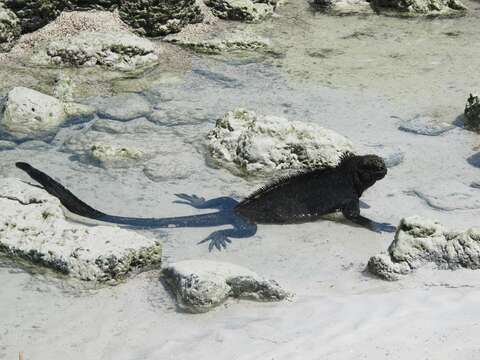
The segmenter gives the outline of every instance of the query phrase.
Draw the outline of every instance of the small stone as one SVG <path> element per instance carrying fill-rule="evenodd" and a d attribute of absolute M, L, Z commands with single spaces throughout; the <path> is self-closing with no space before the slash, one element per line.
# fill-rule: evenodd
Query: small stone
<path fill-rule="evenodd" d="M 243 298 L 260 301 L 279 301 L 287 298 L 290 294 L 284 290 L 274 280 L 265 280 L 246 268 L 227 263 L 201 260 L 190 260 L 174 263 L 164 268 L 162 272 L 165 281 L 177 298 L 178 304 L 183 310 L 194 313 L 202 313 L 208 311 L 224 302 L 228 297 Z"/>
<path fill-rule="evenodd" d="M 58 129 L 68 118 L 91 115 L 93 108 L 84 105 L 73 103 L 65 103 L 53 97 L 25 87 L 16 87 L 9 92 L 4 109 L 3 118 L 0 123 L 1 130 L 16 140 L 25 140 L 40 137 L 46 137 L 54 135 Z"/>
<path fill-rule="evenodd" d="M 212 13 L 220 18 L 230 20 L 236 20 L 250 22 L 258 22 L 273 14 L 274 6 L 267 2 L 251 0 L 204 0 L 206 5 L 212 8 Z"/>

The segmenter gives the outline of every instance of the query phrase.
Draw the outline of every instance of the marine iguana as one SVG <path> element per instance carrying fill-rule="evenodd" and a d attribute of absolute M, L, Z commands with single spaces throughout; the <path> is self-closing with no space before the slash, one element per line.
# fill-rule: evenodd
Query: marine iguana
<path fill-rule="evenodd" d="M 383 159 L 375 155 L 357 156 L 349 153 L 344 155 L 337 166 L 310 170 L 281 178 L 259 189 L 240 202 L 228 197 L 222 197 L 209 200 L 193 195 L 175 194 L 181 201 L 174 202 L 190 205 L 198 209 L 217 209 L 217 212 L 191 216 L 167 218 L 134 218 L 109 215 L 93 208 L 79 199 L 68 190 L 49 176 L 26 163 L 19 162 L 15 165 L 24 171 L 33 179 L 39 183 L 52 195 L 58 198 L 65 208 L 75 214 L 91 219 L 133 227 L 167 228 L 172 227 L 211 227 L 231 224 L 234 228 L 215 231 L 199 243 L 210 242 L 208 250 L 225 248 L 231 242 L 230 238 L 244 238 L 252 236 L 257 232 L 257 224 L 285 224 L 315 221 L 323 215 L 340 210 L 346 218 L 355 223 L 375 231 L 393 231 L 395 227 L 385 223 L 377 223 L 360 215 L 359 200 L 364 191 L 386 175 L 387 170 Z"/>

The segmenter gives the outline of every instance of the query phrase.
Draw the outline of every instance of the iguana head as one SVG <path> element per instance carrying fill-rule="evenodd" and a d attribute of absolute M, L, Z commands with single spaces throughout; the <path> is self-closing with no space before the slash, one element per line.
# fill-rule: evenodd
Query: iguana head
<path fill-rule="evenodd" d="M 377 181 L 385 177 L 387 170 L 384 160 L 380 157 L 376 155 L 372 155 L 363 155 L 359 156 L 355 155 L 348 155 L 343 159 L 341 164 L 348 172 L 352 174 L 355 181 L 357 190 L 359 191 L 359 195 L 365 190 L 373 185 Z"/>
<path fill-rule="evenodd" d="M 387 169 L 384 160 L 380 157 L 376 155 L 365 155 L 361 156 L 357 156 L 356 173 L 361 186 L 364 190 L 373 185 L 376 181 L 380 180 L 385 177 L 387 173 Z"/>

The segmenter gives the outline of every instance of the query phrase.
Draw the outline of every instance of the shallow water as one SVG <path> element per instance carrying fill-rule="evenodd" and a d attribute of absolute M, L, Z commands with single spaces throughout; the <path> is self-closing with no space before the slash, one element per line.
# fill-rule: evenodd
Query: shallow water
<path fill-rule="evenodd" d="M 420 114 L 451 123 L 460 115 L 469 92 L 480 88 L 477 72 L 480 64 L 478 9 L 466 18 L 441 20 L 410 20 L 381 17 L 350 17 L 334 18 L 311 14 L 301 1 L 292 1 L 280 10 L 280 16 L 256 27 L 257 32 L 271 37 L 285 56 L 260 61 L 238 58 L 192 56 L 190 72 L 169 74 L 165 69 L 159 78 L 175 80 L 154 82 L 157 70 L 150 71 L 148 79 L 122 80 L 122 88 L 138 91 L 153 107 L 128 140 L 139 145 L 148 141 L 159 163 L 153 177 L 142 162 L 122 167 L 103 167 L 68 150 L 65 144 L 84 135 L 98 119 L 62 128 L 51 143 L 31 142 L 0 152 L 0 176 L 26 177 L 13 167 L 14 161 L 27 161 L 59 179 L 79 197 L 105 212 L 126 216 L 175 216 L 201 213 L 181 204 L 172 204 L 175 193 L 189 192 L 209 198 L 223 195 L 241 199 L 266 179 L 244 179 L 212 166 L 205 155 L 204 138 L 219 116 L 237 107 L 319 124 L 349 137 L 360 153 L 371 152 L 386 156 L 403 154 L 403 162 L 389 170 L 387 177 L 365 193 L 363 200 L 371 207 L 361 212 L 378 221 L 396 223 L 404 216 L 416 214 L 437 219 L 448 227 L 461 230 L 478 224 L 480 191 L 469 186 L 479 179 L 479 169 L 467 161 L 478 152 L 478 135 L 458 127 L 439 136 L 429 137 L 398 130 L 400 121 Z M 260 226 L 256 236 L 235 241 L 226 251 L 209 253 L 206 246 L 195 245 L 214 229 L 171 229 L 146 232 L 164 242 L 164 263 L 197 257 L 237 263 L 276 280 L 297 295 L 291 302 L 265 304 L 234 300 L 209 314 L 191 315 L 178 312 L 155 271 L 141 274 L 118 286 L 95 289 L 0 259 L 0 359 L 13 359 L 22 349 L 30 359 L 85 359 L 110 358 L 123 359 L 360 359 L 451 358 L 476 359 L 480 350 L 476 335 L 480 322 L 478 306 L 480 279 L 475 271 L 437 271 L 426 268 L 397 283 L 387 283 L 363 273 L 369 257 L 388 248 L 393 234 L 376 234 L 341 221 L 324 221 L 309 224 L 282 226 Z M 140 131 L 148 123 L 155 128 L 155 140 L 151 140 L 151 131 Z M 95 95 L 77 98 L 86 103 L 95 101 Z M 469 8 L 480 7 L 479 3 L 471 2 Z"/>

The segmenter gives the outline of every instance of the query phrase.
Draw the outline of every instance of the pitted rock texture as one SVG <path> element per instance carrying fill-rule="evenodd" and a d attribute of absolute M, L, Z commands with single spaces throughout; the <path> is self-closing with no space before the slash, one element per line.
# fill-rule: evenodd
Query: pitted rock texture
<path fill-rule="evenodd" d="M 6 52 L 10 50 L 13 46 L 16 40 L 21 34 L 21 27 L 20 22 L 17 16 L 13 12 L 6 8 L 0 2 L 0 52 Z"/>
<path fill-rule="evenodd" d="M 212 157 L 217 163 L 235 173 L 251 175 L 261 173 L 267 174 L 280 170 L 296 170 L 316 168 L 337 165 L 342 155 L 347 152 L 352 152 L 352 144 L 348 139 L 331 130 L 323 128 L 317 125 L 298 121 L 290 121 L 284 118 L 273 116 L 261 116 L 249 111 L 238 109 L 227 113 L 223 118 L 218 120 L 214 129 L 209 132 L 207 136 L 208 148 Z"/>
<path fill-rule="evenodd" d="M 161 259 L 161 245 L 157 242 L 131 231 L 111 226 L 89 226 L 71 222 L 66 219 L 59 200 L 40 188 L 12 178 L 2 178 L 0 182 L 0 206 L 2 210 L 2 219 L 0 223 L 0 253 L 13 258 L 21 258 L 82 280 L 103 282 L 119 280 L 134 270 L 160 265 Z"/>
<path fill-rule="evenodd" d="M 278 301 L 287 298 L 290 294 L 284 290 L 274 280 L 266 280 L 260 277 L 255 273 L 245 268 L 228 263 L 199 260 L 189 260 L 175 263 L 163 268 L 163 278 L 177 299 L 179 307 L 188 312 L 197 313 L 206 312 L 221 304 L 229 297 L 250 299 L 260 301 Z"/>
<path fill-rule="evenodd" d="M 124 21 L 143 35 L 150 36 L 159 36 L 168 34 L 178 32 L 186 25 L 192 23 L 197 23 L 203 21 L 203 16 L 200 9 L 197 5 L 195 0 L 145 0 L 141 1 L 135 0 L 121 0 L 119 10 L 121 18 Z"/>
<path fill-rule="evenodd" d="M 68 39 L 52 41 L 46 48 L 45 51 L 36 55 L 34 61 L 41 64 L 51 64 L 63 66 L 101 66 L 115 70 L 128 71 L 155 64 L 158 60 L 158 56 L 155 52 L 155 47 L 153 43 L 148 40 L 127 32 L 81 32 L 81 33 Z"/>
<path fill-rule="evenodd" d="M 24 140 L 51 136 L 55 134 L 61 124 L 71 117 L 88 117 L 93 113 L 94 109 L 88 106 L 69 102 L 63 102 L 53 97 L 25 87 L 15 87 L 8 94 L 3 113 L 3 117 L 0 122 L 0 130 L 15 140 Z"/>
<path fill-rule="evenodd" d="M 388 15 L 401 16 L 460 16 L 465 14 L 467 9 L 465 5 L 459 0 L 373 0 L 372 3 L 374 8 L 382 14 Z"/>
<path fill-rule="evenodd" d="M 417 216 L 412 216 L 401 220 L 394 240 L 388 249 L 388 252 L 374 256 L 369 260 L 368 267 L 370 272 L 386 280 L 396 280 L 428 263 L 435 263 L 439 269 L 456 269 L 461 268 L 480 269 L 480 228 L 471 228 L 462 233 L 448 231 L 440 223 Z"/>
<path fill-rule="evenodd" d="M 274 5 L 268 1 L 256 0 L 204 0 L 205 4 L 211 8 L 214 15 L 223 19 L 251 22 L 258 22 L 273 14 Z"/>
<path fill-rule="evenodd" d="M 20 1 L 16 0 L 4 0 L 5 6 L 14 12 L 20 20 L 22 32 L 32 32 L 44 26 L 56 18 L 64 8 L 65 4 L 64 0 L 24 0 Z"/>

